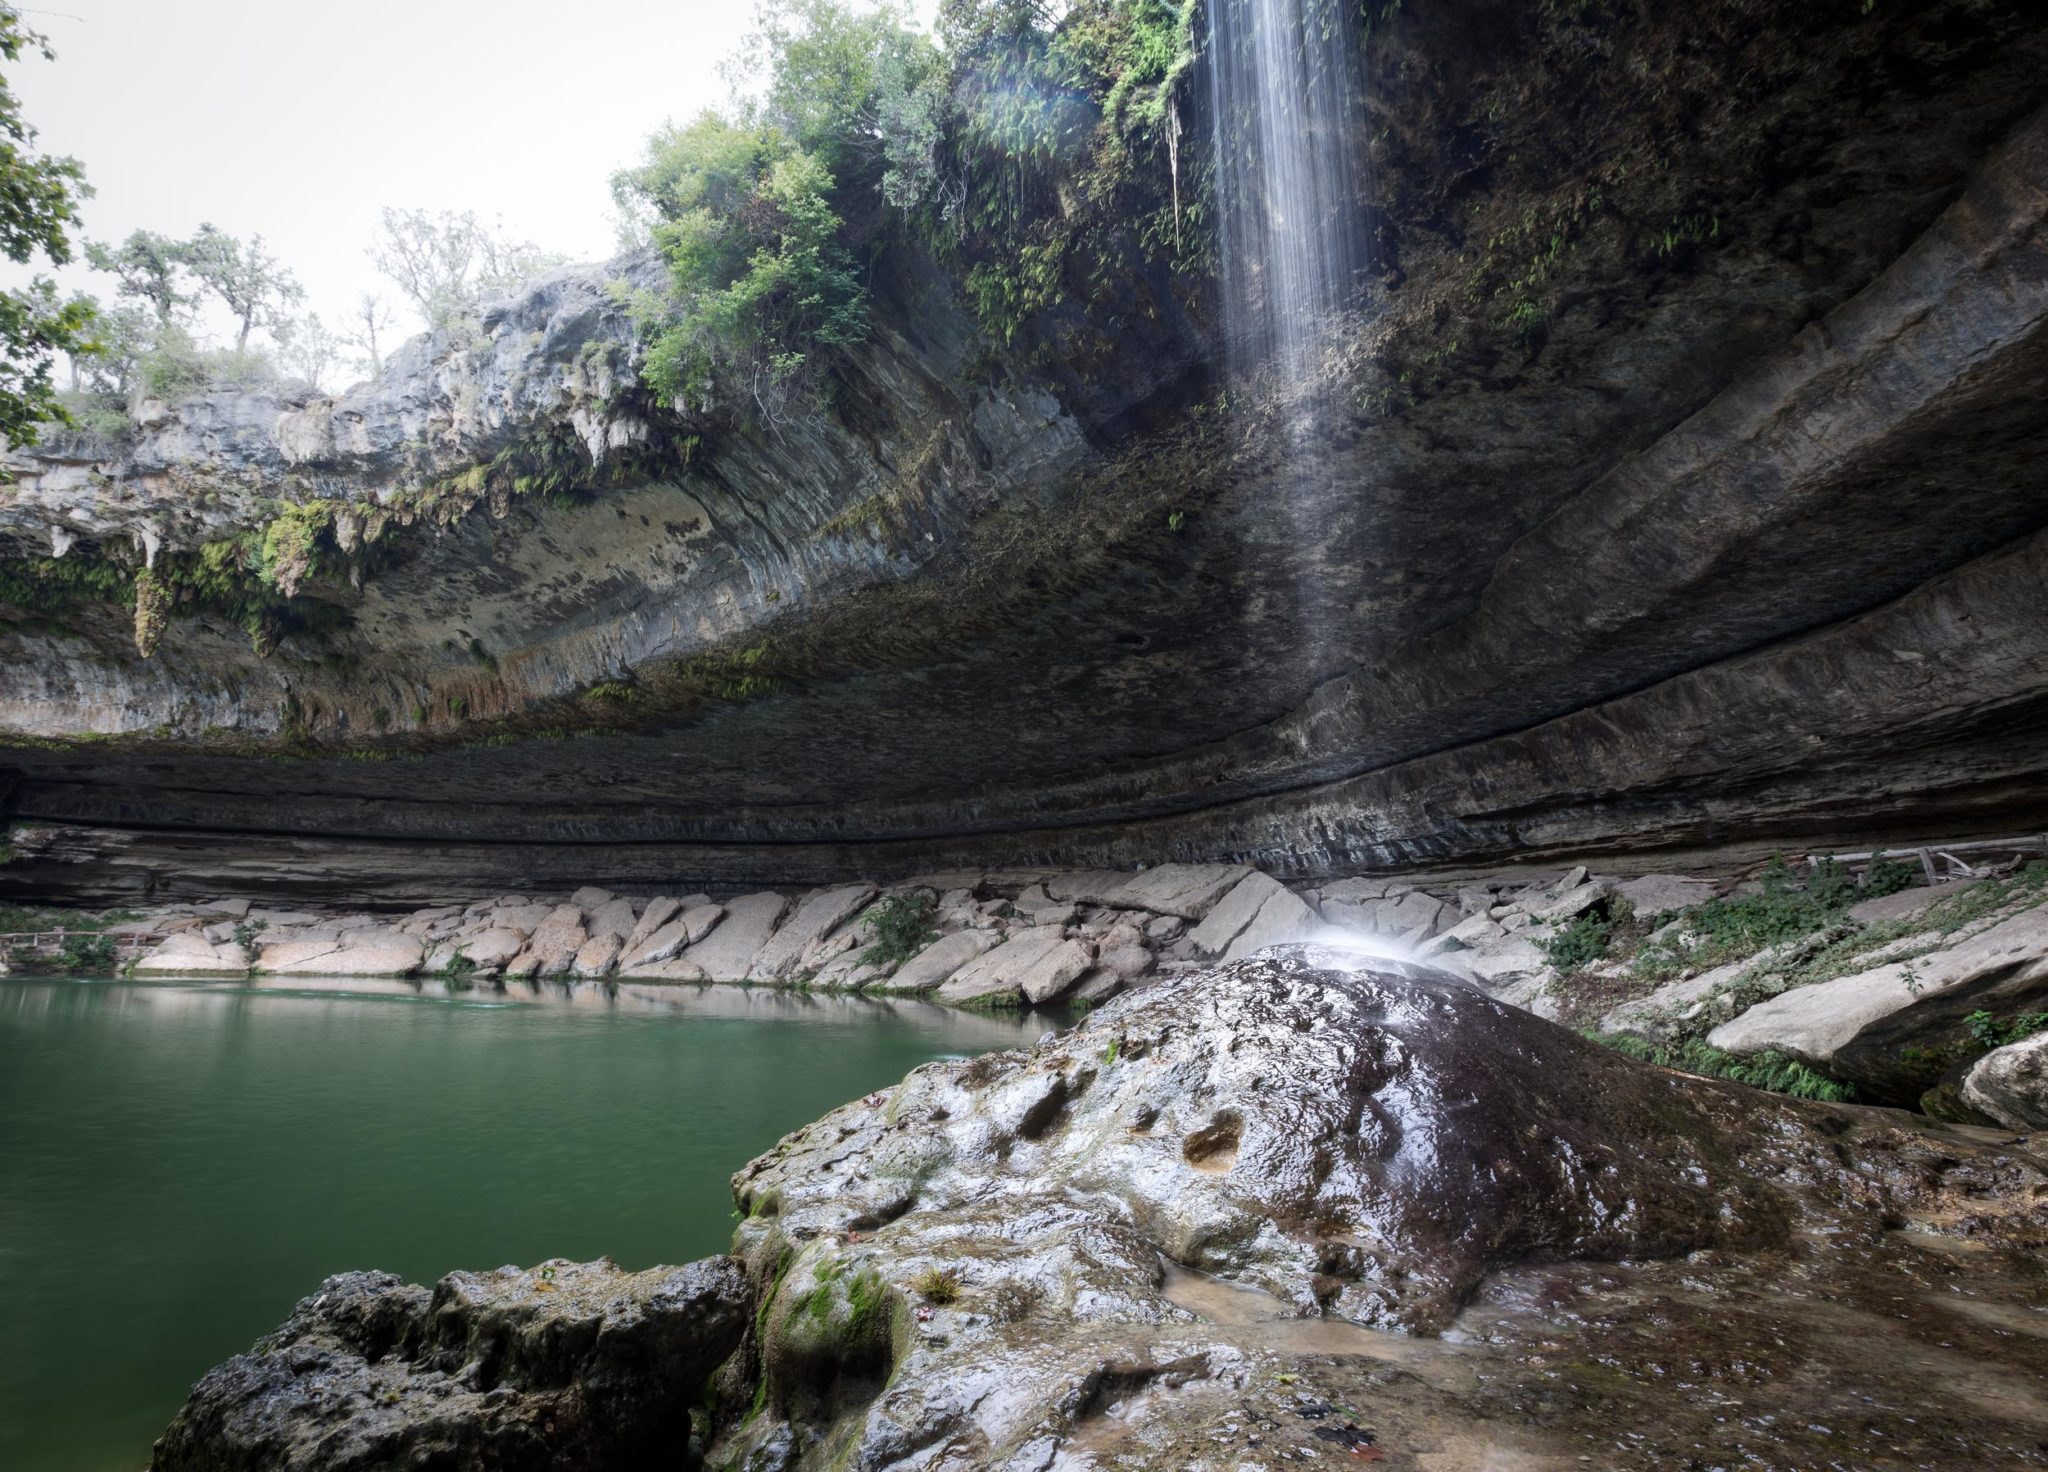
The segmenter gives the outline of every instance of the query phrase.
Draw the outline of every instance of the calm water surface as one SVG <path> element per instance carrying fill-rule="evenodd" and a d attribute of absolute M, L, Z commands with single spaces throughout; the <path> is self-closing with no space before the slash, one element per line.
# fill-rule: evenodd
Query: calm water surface
<path fill-rule="evenodd" d="M 1036 1037 L 1051 1021 L 963 1013 L 931 1006 L 731 988 L 579 987 L 447 995 L 437 983 L 293 981 L 289 984 L 199 984 L 0 979 L 0 1467 L 10 1472 L 134 1472 L 196 1377 L 273 1326 L 327 1273 L 376 1266 L 428 1283 L 449 1269 L 609 1255 L 633 1269 L 722 1251 L 732 1230 L 728 1175 L 786 1132 L 932 1058 L 1004 1047 Z"/>

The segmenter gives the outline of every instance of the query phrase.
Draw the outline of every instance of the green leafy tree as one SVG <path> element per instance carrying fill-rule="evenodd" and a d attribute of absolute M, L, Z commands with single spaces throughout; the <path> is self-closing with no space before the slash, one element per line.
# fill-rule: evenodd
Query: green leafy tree
<path fill-rule="evenodd" d="M 88 348 L 93 315 L 87 298 L 61 298 L 53 281 L 38 275 L 27 286 L 0 293 L 0 431 L 12 448 L 35 442 L 41 424 L 70 422 L 57 397 L 51 374 L 57 354 L 76 354 Z M 35 151 L 36 131 L 25 122 L 12 87 L 0 76 L 0 253 L 21 266 L 40 256 L 61 267 L 73 258 L 70 237 L 77 200 L 88 192 L 80 165 L 74 159 L 46 156 Z M 11 67 L 27 49 L 54 58 L 43 37 L 25 26 L 18 11 L 0 7 L 0 54 Z"/>
<path fill-rule="evenodd" d="M 827 168 L 850 183 L 885 159 L 892 130 L 901 137 L 910 99 L 943 76 L 942 58 L 930 39 L 917 30 L 910 6 L 895 0 L 860 7 L 841 0 L 764 0 L 755 13 L 755 27 L 725 74 L 746 98 L 742 112 L 789 137 L 798 147 L 817 155 Z"/>
<path fill-rule="evenodd" d="M 154 231 L 136 230 L 118 246 L 88 241 L 84 253 L 91 268 L 115 276 L 117 299 L 147 305 L 159 325 L 167 327 L 185 321 L 197 297 L 188 287 L 184 244 Z"/>
<path fill-rule="evenodd" d="M 766 420 L 779 421 L 794 387 L 810 368 L 815 348 L 848 345 L 867 335 L 866 297 L 852 255 L 838 237 L 842 222 L 833 205 L 834 177 L 819 157 L 795 145 L 783 130 L 758 122 L 734 122 L 709 111 L 684 128 L 670 127 L 652 141 L 646 164 L 614 180 L 622 201 L 638 201 L 657 217 L 651 235 L 669 265 L 671 289 L 666 302 L 640 305 L 654 332 L 642 374 L 654 389 L 689 408 L 707 409 L 720 385 L 749 394 Z"/>
<path fill-rule="evenodd" d="M 187 268 L 201 289 L 219 299 L 239 324 L 235 352 L 246 353 L 251 330 L 259 325 L 281 336 L 289 323 L 288 308 L 303 300 L 304 292 L 290 272 L 265 251 L 260 234 L 245 243 L 208 223 L 202 223 L 194 237 L 173 247 L 178 260 Z"/>

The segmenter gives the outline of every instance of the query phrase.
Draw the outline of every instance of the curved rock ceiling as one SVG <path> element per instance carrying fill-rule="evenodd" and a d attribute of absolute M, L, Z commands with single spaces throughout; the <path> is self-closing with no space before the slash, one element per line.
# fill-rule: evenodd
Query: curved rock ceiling
<path fill-rule="evenodd" d="M 830 413 L 707 438 L 684 466 L 663 422 L 618 410 L 633 334 L 604 283 L 647 262 L 563 274 L 494 309 L 477 352 L 422 339 L 340 401 L 219 394 L 167 407 L 122 455 L 53 444 L 0 489 L 0 537 L 15 556 L 69 543 L 179 550 L 260 520 L 266 499 L 340 498 L 359 509 L 474 465 L 543 428 L 573 432 L 615 469 L 573 506 L 523 498 L 390 528 L 349 578 L 308 585 L 340 628 L 289 635 L 264 657 L 224 618 L 179 618 L 148 661 L 114 605 L 53 620 L 0 611 L 0 770 L 24 863 L 0 871 L 13 889 L 302 883 L 379 894 L 551 880 L 791 881 L 1005 860 L 1116 864 L 1231 854 L 1294 870 L 1572 850 L 2038 824 L 2048 817 L 2048 21 L 2026 5 L 1948 4 L 1857 20 L 1739 2 L 1614 26 L 1579 76 L 1533 69 L 1495 5 L 1427 6 L 1375 40 L 1371 221 L 1380 274 L 1307 401 L 1225 387 L 1206 287 L 1134 276 L 1129 309 L 1086 358 L 1050 351 L 1051 330 L 998 352 L 929 263 L 894 254 L 877 284 L 876 337 L 836 369 Z M 1545 218 L 1628 164 L 1631 216 L 1592 214 L 1546 268 L 1547 319 L 1509 334 L 1471 293 L 1508 221 Z M 1664 213 L 1713 226 L 1675 244 L 1646 226 Z M 1483 129 L 1471 109 L 1515 96 L 1511 120 Z M 1290 457 L 1285 416 L 1308 416 L 1307 456 Z"/>

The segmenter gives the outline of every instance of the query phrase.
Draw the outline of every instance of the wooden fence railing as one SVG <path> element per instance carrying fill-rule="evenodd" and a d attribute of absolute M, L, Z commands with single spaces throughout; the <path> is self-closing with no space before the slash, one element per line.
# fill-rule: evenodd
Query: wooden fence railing
<path fill-rule="evenodd" d="M 1806 863 L 1812 868 L 1831 861 L 1854 871 L 1887 860 L 1918 860 L 1926 884 L 2009 872 L 2035 856 L 2048 858 L 2048 833 L 2004 839 L 1974 840 L 1883 849 L 1857 853 L 1808 854 Z M 1963 854 L 1974 855 L 1974 859 L 1962 859 Z"/>

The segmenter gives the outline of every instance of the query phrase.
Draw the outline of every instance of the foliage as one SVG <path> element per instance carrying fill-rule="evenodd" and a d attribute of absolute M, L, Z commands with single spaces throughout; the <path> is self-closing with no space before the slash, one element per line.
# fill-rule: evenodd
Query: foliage
<path fill-rule="evenodd" d="M 169 617 L 169 600 L 163 587 L 150 569 L 144 568 L 136 573 L 133 585 L 134 604 L 134 634 L 136 649 L 142 658 L 151 658 L 162 638 Z"/>
<path fill-rule="evenodd" d="M 910 959 L 939 937 L 931 922 L 935 904 L 931 896 L 923 891 L 885 897 L 869 908 L 863 918 L 873 942 L 860 957 L 863 964 L 894 967 Z"/>
<path fill-rule="evenodd" d="M 177 256 L 203 291 L 218 298 L 239 324 L 235 352 L 246 352 L 251 329 L 259 324 L 275 331 L 290 324 L 285 310 L 305 295 L 293 276 L 264 250 L 261 235 L 253 236 L 246 244 L 209 223 L 202 223 L 193 238 L 177 246 Z"/>
<path fill-rule="evenodd" d="M 912 1287 L 922 1297 L 932 1304 L 947 1305 L 957 1302 L 961 1294 L 962 1284 L 958 1271 L 933 1265 L 928 1267 L 913 1280 Z"/>
<path fill-rule="evenodd" d="M 1967 1015 L 1963 1024 L 1973 1040 L 1986 1051 L 2009 1045 L 2048 1029 L 2048 1013 L 2035 1012 L 2023 1013 L 2002 1021 L 1988 1011 L 1980 1009 Z"/>
<path fill-rule="evenodd" d="M 459 949 L 450 954 L 440 971 L 440 977 L 448 990 L 452 992 L 463 992 L 473 989 L 473 978 L 479 966 Z"/>
<path fill-rule="evenodd" d="M 1670 934 L 1646 942 L 1635 956 L 1634 969 L 1641 976 L 1662 978 L 1684 970 L 1709 967 L 1756 953 L 1766 947 L 1810 936 L 1840 922 L 1846 908 L 1873 895 L 1873 889 L 1859 889 L 1846 871 L 1831 862 L 1818 866 L 1799 884 L 1779 857 L 1773 856 L 1754 891 L 1719 897 L 1680 912 Z M 1872 872 L 1876 893 L 1891 893 L 1900 882 L 1896 868 Z M 1911 870 L 1906 870 L 1904 882 L 1911 883 Z"/>
<path fill-rule="evenodd" d="M 328 329 L 316 312 L 301 318 L 288 319 L 277 328 L 279 365 L 286 374 L 324 391 L 334 368 L 342 358 L 342 351 L 348 344 L 347 340 Z"/>
<path fill-rule="evenodd" d="M 660 218 L 651 233 L 670 269 L 667 300 L 634 303 L 652 337 L 641 375 L 658 394 L 681 407 L 709 410 L 719 384 L 745 389 L 767 421 L 779 421 L 797 383 L 815 377 L 814 350 L 859 342 L 867 333 L 866 296 L 851 254 L 838 238 L 842 221 L 831 203 L 836 182 L 823 160 L 767 126 L 735 123 L 707 111 L 684 129 L 671 128 L 652 141 L 646 163 L 614 181 L 622 197 L 640 199 Z"/>
<path fill-rule="evenodd" d="M 51 379 L 56 354 L 86 352 L 94 313 L 82 298 L 61 299 L 52 279 L 36 275 L 26 285 L 0 291 L 0 432 L 12 449 L 35 442 L 40 424 L 69 422 Z M 80 165 L 74 159 L 46 156 L 35 151 L 36 130 L 23 119 L 19 100 L 5 78 L 0 78 L 0 254 L 21 267 L 40 257 L 59 267 L 72 259 L 70 232 L 78 198 L 88 192 Z M 43 36 L 26 27 L 18 10 L 0 7 L 0 54 L 11 66 L 27 50 L 54 57 Z"/>
<path fill-rule="evenodd" d="M 429 329 L 462 331 L 475 328 L 479 301 L 488 294 L 509 290 L 562 262 L 562 257 L 543 251 L 532 242 L 509 239 L 501 222 L 487 223 L 471 212 L 384 209 L 371 253 L 373 264 L 411 300 Z M 367 352 L 376 358 L 373 298 L 365 298 Z"/>
<path fill-rule="evenodd" d="M 245 961 L 253 963 L 258 955 L 260 934 L 268 928 L 268 922 L 260 919 L 253 921 L 244 919 L 233 926 L 232 939 L 244 956 Z"/>
<path fill-rule="evenodd" d="M 1579 915 L 1566 927 L 1538 943 L 1550 963 L 1562 971 L 1575 971 L 1590 965 L 1606 956 L 1616 923 L 1607 915 L 1594 911 Z"/>
<path fill-rule="evenodd" d="M 59 945 L 59 964 L 64 971 L 74 974 L 102 974 L 112 972 L 116 963 L 116 945 L 112 937 L 102 934 L 67 934 Z"/>
<path fill-rule="evenodd" d="M 99 602 L 126 602 L 133 598 L 127 571 L 113 563 L 75 554 L 62 558 L 31 557 L 0 560 L 0 602 L 29 612 L 51 614 L 68 611 L 83 604 Z"/>
<path fill-rule="evenodd" d="M 950 260 L 985 328 L 1005 342 L 1077 293 L 1127 306 L 1131 277 L 1154 262 L 1191 266 L 1207 260 L 1205 180 L 1182 175 L 1180 142 L 1199 36 L 1197 0 L 1079 0 L 1056 22 L 1042 5 L 1011 0 L 949 0 L 940 8 L 940 46 L 917 31 L 899 0 L 767 0 L 730 75 L 743 92 L 737 106 L 658 133 L 643 164 L 613 180 L 623 216 L 659 248 L 671 272 L 666 292 L 630 298 L 651 342 L 642 375 L 668 401 L 701 413 L 745 395 L 770 424 L 820 382 L 821 356 L 863 340 L 869 328 L 860 259 L 914 241 Z"/>
<path fill-rule="evenodd" d="M 1737 1056 L 1712 1047 L 1697 1037 L 1668 1048 L 1628 1036 L 1592 1033 L 1593 1040 L 1633 1058 L 1663 1067 L 1727 1080 L 1792 1097 L 1827 1102 L 1853 1102 L 1855 1095 L 1853 1086 L 1820 1073 L 1783 1054 L 1769 1051 L 1749 1056 Z"/>

